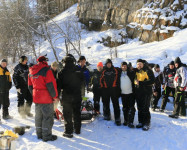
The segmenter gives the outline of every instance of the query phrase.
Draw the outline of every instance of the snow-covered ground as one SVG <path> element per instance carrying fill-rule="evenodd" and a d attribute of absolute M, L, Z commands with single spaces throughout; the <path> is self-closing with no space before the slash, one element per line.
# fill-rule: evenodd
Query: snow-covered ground
<path fill-rule="evenodd" d="M 168 103 L 165 113 L 155 112 L 151 112 L 152 119 L 151 124 L 151 129 L 146 132 L 139 129 L 130 129 L 124 126 L 119 126 L 114 125 L 113 110 L 112 108 L 112 121 L 104 121 L 102 116 L 91 123 L 82 125 L 82 131 L 80 135 L 74 135 L 73 139 L 64 138 L 62 134 L 64 130 L 64 124 L 56 120 L 55 121 L 52 133 L 58 135 L 58 141 L 50 142 L 45 143 L 37 139 L 34 124 L 34 118 L 21 119 L 17 111 L 17 100 L 15 87 L 13 87 L 10 92 L 10 114 L 15 118 L 7 121 L 2 120 L 2 125 L 0 125 L 0 131 L 7 129 L 12 130 L 13 127 L 20 125 L 27 125 L 31 126 L 22 137 L 21 135 L 17 142 L 17 150 L 53 150 L 51 149 L 75 150 L 136 150 L 187 150 L 187 117 L 180 117 L 179 120 L 168 118 L 168 114 L 172 114 L 173 107 L 173 103 Z M 164 41 L 144 44 L 136 39 L 134 40 L 130 40 L 129 43 L 117 47 L 118 53 L 118 58 L 113 59 L 115 67 L 120 67 L 121 61 L 127 61 L 132 62 L 133 66 L 138 58 L 142 58 L 151 63 L 158 63 L 162 68 L 168 63 L 179 55 L 183 62 L 187 63 L 187 29 L 185 29 L 175 33 L 174 37 L 168 39 Z M 96 67 L 97 62 L 101 61 L 105 62 L 106 58 L 110 58 L 110 49 L 97 42 L 107 35 L 114 35 L 120 32 L 125 32 L 123 31 L 111 30 L 100 32 L 94 32 L 96 31 L 89 32 L 83 29 L 81 44 L 82 53 L 92 65 L 92 67 Z M 70 18 L 76 18 L 75 14 L 76 12 L 76 4 L 68 10 L 54 18 L 54 19 L 61 27 L 65 21 Z M 50 62 L 55 61 L 55 58 L 48 42 L 44 41 L 40 49 L 42 54 L 48 54 Z M 61 49 L 65 49 L 64 40 L 60 39 L 56 41 L 56 47 L 58 48 L 57 55 L 61 59 L 65 56 Z M 92 101 L 93 95 L 89 92 L 88 96 Z M 137 124 L 137 111 L 134 123 Z M 123 123 L 123 116 L 121 110 L 121 118 Z M 34 103 L 32 109 L 32 113 L 34 113 Z M 159 103 L 160 105 L 161 99 Z"/>

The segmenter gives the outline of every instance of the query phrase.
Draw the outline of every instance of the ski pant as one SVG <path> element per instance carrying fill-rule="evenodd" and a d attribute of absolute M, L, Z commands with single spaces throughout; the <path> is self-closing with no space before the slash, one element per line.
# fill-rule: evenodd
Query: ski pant
<path fill-rule="evenodd" d="M 102 92 L 103 102 L 103 108 L 104 116 L 108 116 L 108 118 L 111 114 L 110 113 L 110 99 L 112 100 L 114 111 L 115 120 L 120 120 L 120 112 L 119 99 L 118 92 L 116 88 L 104 88 Z"/>
<path fill-rule="evenodd" d="M 0 93 L 0 110 L 2 106 L 3 112 L 4 113 L 2 113 L 4 118 L 5 117 L 8 115 L 9 115 L 8 108 L 10 104 L 9 97 L 9 92 L 4 92 L 6 93 Z"/>
<path fill-rule="evenodd" d="M 53 113 L 54 111 L 53 106 L 54 108 L 53 103 L 49 104 L 35 104 L 35 121 L 36 133 L 38 137 L 44 139 L 44 140 L 48 140 L 52 138 L 52 129 L 54 122 Z"/>
<path fill-rule="evenodd" d="M 180 91 L 178 86 L 175 90 L 175 102 L 173 114 L 175 115 L 179 115 L 180 112 L 180 115 L 185 116 L 186 116 L 185 101 L 185 91 Z M 181 113 L 180 111 L 181 109 Z"/>
<path fill-rule="evenodd" d="M 169 94 L 172 92 L 172 95 L 175 95 L 175 88 L 172 88 L 167 86 L 164 90 L 164 95 L 162 100 L 161 109 L 164 110 L 168 101 Z"/>
<path fill-rule="evenodd" d="M 135 122 L 134 121 L 135 111 L 136 111 L 135 106 L 135 98 L 133 94 L 122 94 L 121 99 L 122 97 L 123 110 L 124 118 L 124 122 L 131 123 Z"/>
<path fill-rule="evenodd" d="M 151 119 L 151 115 L 149 110 L 151 97 L 152 94 L 150 93 L 143 93 L 140 95 L 136 95 L 137 106 L 138 110 L 138 119 L 139 123 L 146 124 L 148 124 L 149 126 Z"/>
<path fill-rule="evenodd" d="M 82 98 L 81 100 L 81 95 L 76 95 L 78 96 L 65 94 L 63 92 L 62 99 L 63 111 L 64 121 L 65 129 L 65 133 L 70 134 L 74 133 L 73 132 L 74 129 L 76 132 L 80 132 L 81 128 L 81 102 Z"/>
<path fill-rule="evenodd" d="M 94 106 L 94 110 L 100 112 L 100 100 L 102 97 L 102 93 L 101 89 L 100 89 L 93 91 L 93 96 Z"/>
<path fill-rule="evenodd" d="M 29 90 L 28 89 L 28 88 L 24 89 L 21 89 L 21 95 L 20 93 L 16 93 L 18 94 L 18 107 L 24 107 L 25 101 L 26 99 L 26 105 L 29 107 L 31 107 L 32 103 L 32 96 Z"/>
<path fill-rule="evenodd" d="M 156 108 L 158 104 L 158 102 L 161 97 L 161 88 L 157 88 L 154 92 L 157 92 L 157 96 L 156 97 L 153 93 L 152 101 L 151 102 L 152 108 Z"/>

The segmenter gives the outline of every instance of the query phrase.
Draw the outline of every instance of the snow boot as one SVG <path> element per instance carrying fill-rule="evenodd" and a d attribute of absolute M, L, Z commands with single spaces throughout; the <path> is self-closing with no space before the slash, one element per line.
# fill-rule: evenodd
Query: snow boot
<path fill-rule="evenodd" d="M 24 120 L 26 117 L 24 106 L 20 106 L 19 108 L 18 106 L 18 111 L 20 115 Z"/>
<path fill-rule="evenodd" d="M 130 128 L 134 128 L 135 126 L 134 127 L 133 123 L 129 123 L 128 126 Z"/>
<path fill-rule="evenodd" d="M 109 116 L 104 116 L 104 120 L 110 121 L 111 119 L 111 117 Z"/>
<path fill-rule="evenodd" d="M 150 125 L 146 124 L 144 126 L 143 124 L 142 130 L 144 131 L 148 131 L 150 129 Z"/>
<path fill-rule="evenodd" d="M 43 142 L 52 141 L 53 141 L 57 140 L 57 136 L 56 135 L 52 135 L 50 139 L 43 139 Z"/>
<path fill-rule="evenodd" d="M 128 125 L 128 122 L 124 121 L 123 125 L 126 126 Z"/>
<path fill-rule="evenodd" d="M 171 118 L 179 119 L 178 118 L 179 116 L 174 114 L 168 116 Z"/>
<path fill-rule="evenodd" d="M 64 132 L 63 135 L 65 137 L 69 138 L 73 138 L 73 134 L 69 134 Z"/>
<path fill-rule="evenodd" d="M 115 123 L 118 127 L 119 126 L 121 125 L 121 120 L 116 120 Z"/>
<path fill-rule="evenodd" d="M 8 108 L 7 109 L 3 109 L 3 118 L 4 120 L 13 119 L 13 117 L 9 115 Z"/>
<path fill-rule="evenodd" d="M 29 112 L 31 111 L 31 106 L 27 104 L 25 106 L 25 114 L 29 117 L 33 117 L 33 114 Z"/>
<path fill-rule="evenodd" d="M 160 112 L 164 112 L 164 109 L 160 109 Z"/>
<path fill-rule="evenodd" d="M 136 124 L 136 128 L 142 128 L 143 126 L 142 122 L 141 124 L 140 122 L 137 126 Z"/>

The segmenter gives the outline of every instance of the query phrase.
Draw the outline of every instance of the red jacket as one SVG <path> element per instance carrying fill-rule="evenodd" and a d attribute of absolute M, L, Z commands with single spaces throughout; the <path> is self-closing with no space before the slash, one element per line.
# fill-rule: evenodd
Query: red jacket
<path fill-rule="evenodd" d="M 45 104 L 53 103 L 53 98 L 57 98 L 58 94 L 57 90 L 57 86 L 56 81 L 51 70 L 50 69 L 47 63 L 48 62 L 39 62 L 39 63 L 35 65 L 29 69 L 28 81 L 29 89 L 33 96 L 33 101 L 34 103 Z"/>

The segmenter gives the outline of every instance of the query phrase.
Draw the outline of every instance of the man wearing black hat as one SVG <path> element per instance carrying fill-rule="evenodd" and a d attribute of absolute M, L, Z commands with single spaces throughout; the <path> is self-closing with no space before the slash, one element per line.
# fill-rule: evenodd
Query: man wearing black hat
<path fill-rule="evenodd" d="M 102 89 L 103 100 L 103 104 L 104 120 L 111 120 L 110 107 L 110 98 L 111 98 L 113 105 L 114 110 L 115 122 L 117 126 L 121 125 L 120 112 L 119 102 L 120 90 L 119 76 L 119 72 L 113 65 L 112 61 L 109 59 L 107 59 L 105 65 L 105 67 L 101 75 L 100 81 L 100 85 Z"/>
<path fill-rule="evenodd" d="M 64 137 L 72 138 L 73 136 L 73 132 L 77 133 L 75 134 L 80 134 L 81 130 L 81 110 L 80 112 L 81 106 L 81 100 L 82 102 L 81 93 L 81 84 L 83 80 L 84 82 L 84 74 L 80 71 L 76 71 L 75 61 L 74 61 L 73 57 L 68 56 L 67 55 L 63 61 L 65 64 L 64 68 L 58 73 L 58 85 L 61 91 L 62 90 L 63 90 L 62 94 L 62 98 L 63 112 L 64 117 L 65 131 L 63 134 Z"/>
<path fill-rule="evenodd" d="M 31 109 L 32 101 L 32 96 L 30 92 L 29 93 L 28 84 L 28 78 L 29 68 L 27 64 L 28 58 L 25 56 L 21 56 L 19 62 L 19 64 L 14 68 L 13 79 L 15 86 L 17 90 L 18 100 L 18 111 L 21 116 L 21 117 L 25 118 L 26 116 L 31 117 L 33 117 L 33 114 L 30 113 Z M 25 105 L 25 101 L 26 99 L 26 103 Z"/>
<path fill-rule="evenodd" d="M 176 73 L 174 78 L 175 94 L 175 106 L 173 112 L 173 114 L 171 115 L 169 115 L 169 117 L 174 118 L 178 118 L 180 109 L 182 110 L 181 114 L 182 116 L 186 116 L 186 110 L 184 109 L 185 107 L 185 91 L 187 83 L 187 71 L 183 64 L 182 63 L 179 57 L 178 56 L 175 60 Z"/>
<path fill-rule="evenodd" d="M 163 112 L 164 112 L 166 105 L 168 101 L 169 94 L 172 92 L 173 97 L 175 93 L 174 80 L 174 79 L 176 72 L 176 70 L 174 65 L 174 61 L 172 61 L 169 63 L 169 67 L 165 69 L 164 73 L 164 77 L 163 84 L 164 93 L 163 97 L 160 111 Z"/>
<path fill-rule="evenodd" d="M 126 126 L 128 125 L 129 128 L 134 128 L 133 121 L 134 123 L 135 110 L 136 112 L 135 105 L 134 88 L 134 84 L 135 74 L 128 66 L 126 62 L 122 62 L 121 64 L 120 77 L 120 82 L 121 94 L 123 107 L 124 121 L 123 125 Z"/>
<path fill-rule="evenodd" d="M 86 69 L 86 60 L 85 56 L 80 56 L 79 60 L 78 61 L 78 65 L 76 66 L 76 70 L 79 71 L 81 71 L 84 75 L 84 80 L 81 85 L 81 94 L 83 98 L 85 95 L 85 89 L 87 86 L 87 89 L 90 81 L 90 71 L 89 71 L 87 67 Z"/>
<path fill-rule="evenodd" d="M 149 130 L 150 126 L 151 117 L 149 109 L 150 105 L 150 103 L 152 92 L 152 87 L 154 83 L 155 78 L 152 70 L 147 67 L 148 66 L 144 64 L 145 62 L 144 60 L 140 59 L 138 59 L 137 62 L 137 67 L 135 70 L 136 73 L 135 78 L 135 97 L 137 102 L 138 112 L 138 118 L 139 124 L 135 127 L 137 128 L 141 128 L 145 131 Z"/>
<path fill-rule="evenodd" d="M 2 106 L 3 110 L 3 119 L 11 119 L 13 118 L 9 115 L 8 108 L 10 104 L 9 99 L 9 90 L 11 89 L 12 83 L 10 73 L 7 68 L 7 61 L 8 60 L 5 59 L 1 60 L 0 69 L 0 110 Z M 0 118 L 0 123 L 1 121 L 1 116 Z"/>
<path fill-rule="evenodd" d="M 161 71 L 160 70 L 160 66 L 157 64 L 155 64 L 154 68 L 152 70 L 154 74 L 155 78 L 155 81 L 153 87 L 153 93 L 152 104 L 151 102 L 152 106 L 152 110 L 154 111 L 156 111 L 154 110 L 158 108 L 157 104 L 158 106 L 158 102 L 161 96 L 161 86 L 163 83 L 163 75 Z"/>

